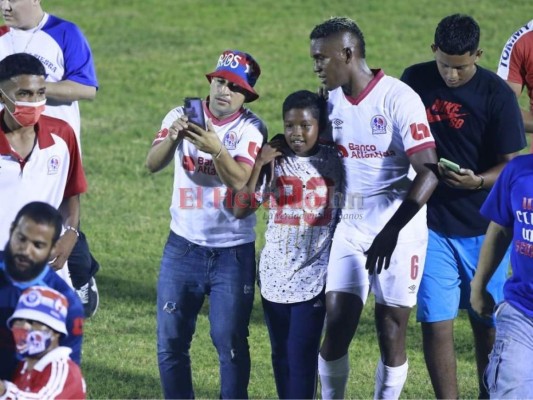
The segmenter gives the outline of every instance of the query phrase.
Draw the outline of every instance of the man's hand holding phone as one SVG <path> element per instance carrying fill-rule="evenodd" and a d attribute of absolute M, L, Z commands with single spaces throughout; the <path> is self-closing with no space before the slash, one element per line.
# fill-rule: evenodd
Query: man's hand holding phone
<path fill-rule="evenodd" d="M 461 169 L 461 167 L 457 164 L 445 158 L 440 157 L 439 164 L 440 164 L 445 168 L 456 173 L 459 173 Z"/>
<path fill-rule="evenodd" d="M 476 175 L 472 170 L 465 168 L 461 168 L 460 165 L 445 158 L 440 158 L 439 160 L 438 167 L 441 179 L 446 185 L 458 189 L 478 190 L 483 188 L 484 182 L 484 178 L 480 175 Z"/>
<path fill-rule="evenodd" d="M 203 107 L 201 98 L 193 97 L 188 97 L 184 99 L 184 112 L 188 119 L 188 121 L 196 125 L 204 130 L 208 129 L 207 128 L 204 115 Z"/>
<path fill-rule="evenodd" d="M 186 120 L 187 127 L 184 131 L 183 139 L 188 141 L 196 147 L 200 151 L 211 154 L 215 158 L 219 158 L 223 150 L 223 146 L 215 130 L 211 120 L 205 121 L 202 100 L 199 98 L 185 98 L 184 107 L 184 111 L 187 121 Z"/>

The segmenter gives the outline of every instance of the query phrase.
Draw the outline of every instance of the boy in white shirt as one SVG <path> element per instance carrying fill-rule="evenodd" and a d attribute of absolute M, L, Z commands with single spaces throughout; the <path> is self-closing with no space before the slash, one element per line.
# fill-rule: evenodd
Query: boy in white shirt
<path fill-rule="evenodd" d="M 265 235 L 266 240 L 259 263 L 259 283 L 266 323 L 269 331 L 272 350 L 272 362 L 278 395 L 280 399 L 316 398 L 317 359 L 325 312 L 325 295 L 324 290 L 330 246 L 337 219 L 337 208 L 333 201 L 341 195 L 342 183 L 342 165 L 336 147 L 318 144 L 319 135 L 325 132 L 328 126 L 326 100 L 313 93 L 303 90 L 290 94 L 283 103 L 284 137 L 278 136 L 261 149 L 247 186 L 243 192 L 237 194 L 233 212 L 240 218 L 256 210 L 261 203 L 269 205 L 269 219 Z"/>

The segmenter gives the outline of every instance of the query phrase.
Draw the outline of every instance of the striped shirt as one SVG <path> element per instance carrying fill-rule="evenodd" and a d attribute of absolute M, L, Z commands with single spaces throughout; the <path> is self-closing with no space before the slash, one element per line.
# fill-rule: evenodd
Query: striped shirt
<path fill-rule="evenodd" d="M 28 370 L 27 366 L 27 362 L 21 362 L 15 374 L 13 382 L 4 381 L 6 387 L 6 391 L 3 396 L 0 396 L 0 400 L 9 399 L 33 399 L 37 400 L 52 399 L 86 399 L 86 385 L 79 366 L 72 361 L 69 357 L 71 349 L 64 347 L 57 347 L 45 355 L 34 365 L 33 369 Z"/>

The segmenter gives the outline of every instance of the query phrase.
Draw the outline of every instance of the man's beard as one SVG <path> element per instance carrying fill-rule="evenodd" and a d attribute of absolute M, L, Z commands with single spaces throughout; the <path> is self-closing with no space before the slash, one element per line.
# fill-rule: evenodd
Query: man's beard
<path fill-rule="evenodd" d="M 11 278 L 16 281 L 23 282 L 30 281 L 38 276 L 42 272 L 48 261 L 48 258 L 40 262 L 35 262 L 31 261 L 28 257 L 18 254 L 19 255 L 13 254 L 8 242 L 4 250 L 4 263 L 6 267 L 6 270 Z M 21 261 L 26 262 L 30 265 L 22 270 L 18 269 L 16 263 Z"/>

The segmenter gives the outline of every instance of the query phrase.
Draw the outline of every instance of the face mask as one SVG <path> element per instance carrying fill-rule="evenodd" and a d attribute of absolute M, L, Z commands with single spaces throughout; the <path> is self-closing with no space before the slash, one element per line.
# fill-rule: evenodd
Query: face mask
<path fill-rule="evenodd" d="M 16 346 L 18 355 L 19 353 L 22 357 L 35 356 L 41 354 L 52 344 L 52 332 L 20 328 L 14 327 L 16 328 L 12 328 L 12 333 Z"/>
<path fill-rule="evenodd" d="M 8 98 L 10 102 L 14 103 L 15 107 L 15 111 L 11 112 L 7 106 L 5 107 L 7 111 L 14 118 L 17 123 L 23 127 L 33 126 L 37 123 L 41 115 L 45 108 L 46 100 L 44 100 L 37 102 L 33 102 L 13 101 L 2 91 L 3 94 Z"/>

